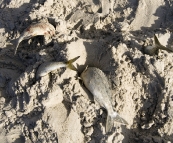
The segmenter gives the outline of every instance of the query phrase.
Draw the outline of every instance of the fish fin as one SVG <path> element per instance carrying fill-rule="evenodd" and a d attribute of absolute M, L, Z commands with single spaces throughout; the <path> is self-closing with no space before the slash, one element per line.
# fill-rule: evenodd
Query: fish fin
<path fill-rule="evenodd" d="M 155 46 L 159 49 L 164 49 L 162 50 L 168 49 L 162 45 L 161 44 L 158 39 L 156 35 L 154 33 L 154 38 Z"/>
<path fill-rule="evenodd" d="M 84 70 L 84 72 L 88 69 L 89 65 L 88 67 L 88 64 Z"/>
<path fill-rule="evenodd" d="M 155 34 L 154 33 L 154 38 L 155 46 L 159 49 L 165 50 L 168 51 L 173 52 L 173 49 L 168 48 L 162 45 L 159 41 Z"/>
<path fill-rule="evenodd" d="M 116 112 L 116 116 L 112 117 L 115 119 L 113 120 L 122 124 L 128 125 L 128 122 L 124 119 L 118 114 Z"/>
<path fill-rule="evenodd" d="M 15 48 L 14 51 L 14 55 L 16 55 L 19 44 L 19 43 L 24 39 L 20 37 L 14 41 Z"/>
<path fill-rule="evenodd" d="M 71 69 L 72 70 L 77 71 L 76 67 L 72 64 L 72 63 L 76 61 L 80 56 L 79 56 L 77 57 L 76 57 L 72 59 L 67 62 L 67 67 Z"/>
<path fill-rule="evenodd" d="M 114 122 L 114 121 L 111 115 L 108 114 L 107 116 L 106 125 L 106 133 L 110 132 L 113 126 Z"/>
<path fill-rule="evenodd" d="M 119 122 L 119 123 L 128 125 L 128 122 L 121 117 L 120 116 L 118 113 L 114 112 L 113 115 L 108 114 L 107 116 L 106 127 L 106 133 L 110 132 L 113 126 L 114 122 L 114 121 Z"/>
<path fill-rule="evenodd" d="M 87 70 L 89 66 L 87 65 L 83 71 L 82 73 L 86 72 L 86 70 Z M 81 79 L 82 79 L 82 78 L 81 77 Z"/>
<path fill-rule="evenodd" d="M 161 45 L 156 35 L 154 33 L 154 38 L 155 46 L 161 47 L 159 46 Z"/>

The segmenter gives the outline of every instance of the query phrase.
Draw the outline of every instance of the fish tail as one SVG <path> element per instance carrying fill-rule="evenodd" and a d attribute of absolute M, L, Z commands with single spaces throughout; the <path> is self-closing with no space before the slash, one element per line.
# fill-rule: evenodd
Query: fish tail
<path fill-rule="evenodd" d="M 121 117 L 120 116 L 118 113 L 114 112 L 113 114 L 109 114 L 109 112 L 107 116 L 106 127 L 106 133 L 110 132 L 113 126 L 114 122 L 114 121 L 118 122 L 122 124 L 128 124 L 126 120 L 125 120 Z"/>
<path fill-rule="evenodd" d="M 173 52 L 173 49 L 167 48 L 161 44 L 155 34 L 154 35 L 155 46 L 159 49 L 165 50 L 168 51 Z"/>
<path fill-rule="evenodd" d="M 77 71 L 76 67 L 72 64 L 72 63 L 76 61 L 80 56 L 79 56 L 77 57 L 76 57 L 72 59 L 67 62 L 67 67 L 71 69 L 72 70 Z"/>
<path fill-rule="evenodd" d="M 114 120 L 111 115 L 108 114 L 107 116 L 106 125 L 106 133 L 110 132 L 113 126 L 114 122 Z"/>
<path fill-rule="evenodd" d="M 154 38 L 155 46 L 160 49 L 161 48 L 165 48 L 163 49 L 167 48 L 162 45 L 161 44 L 158 39 L 156 35 L 154 33 Z"/>

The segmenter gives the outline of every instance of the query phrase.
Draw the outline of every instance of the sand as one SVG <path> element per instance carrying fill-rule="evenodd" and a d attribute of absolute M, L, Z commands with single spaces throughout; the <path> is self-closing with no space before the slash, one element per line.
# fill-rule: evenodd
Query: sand
<path fill-rule="evenodd" d="M 173 66 L 173 53 L 161 50 L 151 57 L 142 51 L 146 46 L 153 45 L 153 36 L 155 33 L 160 42 L 165 46 L 173 48 L 172 32 L 173 30 L 173 0 L 129 0 L 109 1 L 89 0 L 85 1 L 73 0 L 64 1 L 46 0 L 14 0 L 10 1 L 2 0 L 0 4 L 0 108 L 0 142 L 5 143 L 104 143 L 169 143 L 173 142 Z M 114 109 L 130 124 L 124 125 L 115 122 L 112 130 L 109 134 L 105 134 L 106 110 L 100 107 L 98 103 L 94 101 L 92 94 L 86 89 L 79 77 L 81 73 L 87 66 L 93 66 L 101 69 L 107 77 L 112 91 L 111 101 Z M 35 23 L 41 21 L 47 21 L 56 27 L 56 34 L 49 39 L 43 36 L 37 36 L 21 42 L 18 48 L 18 53 L 14 56 L 14 42 L 20 35 L 31 23 Z M 77 67 L 78 72 L 63 68 L 54 71 L 38 80 L 35 79 L 35 74 L 39 65 L 44 62 L 51 61 L 66 61 L 80 55 L 80 58 L 73 64 Z"/>

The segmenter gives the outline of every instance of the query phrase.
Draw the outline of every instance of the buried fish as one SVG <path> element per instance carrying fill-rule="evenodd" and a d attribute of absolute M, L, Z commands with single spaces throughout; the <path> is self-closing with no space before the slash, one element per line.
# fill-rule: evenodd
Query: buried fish
<path fill-rule="evenodd" d="M 108 80 L 103 72 L 99 69 L 95 67 L 88 67 L 82 72 L 81 77 L 82 80 L 87 89 L 93 94 L 94 98 L 100 105 L 100 106 L 104 107 L 107 111 L 106 131 L 106 132 L 110 132 L 113 126 L 114 121 L 119 122 L 123 124 L 129 124 L 121 117 L 120 117 L 118 113 L 114 111 L 112 106 L 110 98 L 112 94 L 109 85 Z"/>
<path fill-rule="evenodd" d="M 159 49 L 168 51 L 169 52 L 173 52 L 173 49 L 169 48 L 167 48 L 161 44 L 155 34 L 154 35 L 154 41 L 155 45 L 145 47 L 144 49 L 144 53 L 150 55 L 151 56 L 156 54 Z"/>
<path fill-rule="evenodd" d="M 36 80 L 37 80 L 43 76 L 47 75 L 49 73 L 62 67 L 66 67 L 72 70 L 77 71 L 77 70 L 73 64 L 72 63 L 76 61 L 80 56 L 76 57 L 66 62 L 47 62 L 43 63 L 39 66 L 37 71 L 36 74 Z"/>
<path fill-rule="evenodd" d="M 42 35 L 47 35 L 51 36 L 55 34 L 55 29 L 53 25 L 47 22 L 38 22 L 40 23 L 32 24 L 24 30 L 24 31 L 20 36 L 15 42 L 16 42 L 15 45 L 15 49 L 14 54 L 16 54 L 17 50 L 17 49 L 19 45 L 22 40 L 28 39 L 35 36 Z"/>

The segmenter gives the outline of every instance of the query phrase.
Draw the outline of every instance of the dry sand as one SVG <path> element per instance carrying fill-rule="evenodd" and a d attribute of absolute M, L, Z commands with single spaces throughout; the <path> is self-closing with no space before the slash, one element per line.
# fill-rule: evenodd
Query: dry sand
<path fill-rule="evenodd" d="M 73 0 L 13 0 L 9 1 L 5 0 L 1 0 L 0 5 L 0 113 L 0 143 L 85 143 L 122 143 L 169 143 L 173 142 L 173 66 L 173 54 L 166 51 L 159 50 L 158 54 L 151 56 L 142 53 L 145 46 L 153 44 L 153 34 L 155 33 L 162 44 L 171 47 L 173 43 L 172 37 L 173 25 L 173 0 L 126 0 L 110 1 L 89 0 L 85 1 Z M 105 133 L 105 129 L 106 111 L 95 103 L 91 94 L 76 77 L 84 70 L 86 66 L 94 66 L 99 68 L 105 73 L 109 80 L 112 90 L 112 102 L 114 110 L 118 112 L 124 119 L 128 121 L 129 125 L 125 126 L 115 122 L 112 132 L 108 134 Z M 20 33 L 32 23 L 40 21 L 41 20 L 47 20 L 56 27 L 56 35 L 50 39 L 44 39 L 43 36 L 37 36 L 21 42 L 16 56 L 13 55 L 15 46 L 11 44 L 20 36 Z M 47 75 L 36 81 L 35 74 L 38 67 L 42 62 L 51 61 L 65 61 L 80 55 L 80 58 L 74 63 L 80 73 L 71 70 L 62 68 Z"/>

